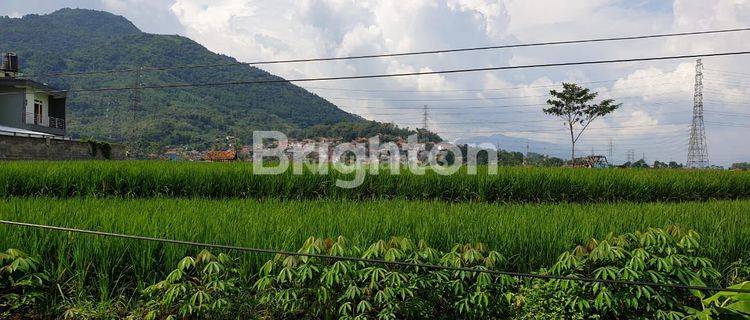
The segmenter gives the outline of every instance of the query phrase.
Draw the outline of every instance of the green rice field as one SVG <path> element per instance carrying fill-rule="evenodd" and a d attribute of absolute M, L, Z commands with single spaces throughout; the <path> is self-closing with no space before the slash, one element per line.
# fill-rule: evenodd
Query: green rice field
<path fill-rule="evenodd" d="M 337 179 L 351 181 L 354 174 L 341 174 L 331 169 L 327 175 L 309 173 L 295 176 L 289 171 L 280 175 L 253 175 L 252 165 L 245 163 L 178 163 L 146 161 L 141 162 L 25 162 L 3 163 L 0 169 L 0 197 L 35 197 L 39 196 L 65 198 L 81 196 L 139 198 L 162 197 L 209 198 L 340 199 L 364 200 L 377 199 L 438 200 L 454 202 L 518 202 L 541 203 L 574 202 L 582 203 L 627 201 L 632 202 L 666 201 L 671 202 L 750 198 L 750 173 L 733 171 L 648 170 L 614 169 L 591 170 L 564 168 L 542 168 L 500 167 L 498 174 L 488 174 L 486 167 L 479 168 L 479 175 L 466 174 L 466 168 L 454 175 L 442 176 L 432 171 L 420 176 L 404 171 L 401 175 L 392 175 L 381 169 L 381 174 L 366 176 L 362 185 L 351 190 L 334 186 Z"/>
<path fill-rule="evenodd" d="M 337 179 L 351 181 L 354 174 L 342 174 L 332 169 L 328 175 L 307 171 L 303 174 L 255 175 L 251 163 L 202 163 L 139 161 L 86 161 L 78 162 L 12 162 L 0 164 L 0 220 L 226 245 L 297 251 L 310 236 L 322 239 L 343 236 L 352 246 L 363 247 L 395 237 L 423 240 L 432 248 L 449 253 L 456 244 L 481 243 L 487 246 L 459 246 L 489 248 L 503 257 L 493 267 L 501 270 L 537 273 L 557 264 L 562 254 L 611 234 L 624 234 L 659 228 L 693 230 L 702 236 L 691 255 L 711 261 L 724 282 L 743 277 L 737 270 L 750 270 L 750 173 L 733 171 L 541 168 L 502 167 L 494 174 L 481 166 L 477 175 L 470 175 L 465 167 L 457 174 L 444 177 L 433 171 L 421 176 L 404 171 L 395 176 L 382 169 L 380 175 L 366 175 L 363 185 L 349 190 L 335 186 Z M 13 247 L 38 258 L 45 271 L 45 283 L 54 284 L 44 295 L 48 300 L 40 314 L 60 315 L 61 310 L 100 313 L 82 318 L 115 319 L 149 304 L 139 300 L 147 287 L 171 276 L 175 266 L 188 255 L 196 255 L 202 248 L 4 225 L 0 225 L 0 252 Z M 234 252 L 225 252 L 239 259 L 236 271 L 251 284 L 272 255 Z"/>
<path fill-rule="evenodd" d="M 396 235 L 416 239 L 423 239 L 436 248 L 447 249 L 457 243 L 481 242 L 510 258 L 509 270 L 531 271 L 550 264 L 563 252 L 594 237 L 598 239 L 611 232 L 621 233 L 674 225 L 698 231 L 702 236 L 703 253 L 722 267 L 745 256 L 750 248 L 750 201 L 719 201 L 679 203 L 563 204 L 532 205 L 528 204 L 500 205 L 477 203 L 456 204 L 433 201 L 408 201 L 402 200 L 380 201 L 316 200 L 312 201 L 169 199 L 101 199 L 85 198 L 73 199 L 32 198 L 28 199 L 10 199 L 0 203 L 0 219 L 194 241 L 255 247 L 294 250 L 308 237 L 335 237 L 342 235 L 356 245 L 364 245 Z M 19 248 L 54 259 L 62 269 L 90 270 L 99 276 L 115 277 L 123 271 L 140 279 L 152 279 L 187 254 L 196 252 L 195 248 L 12 227 L 0 226 L 0 248 Z M 242 260 L 254 270 L 270 257 L 244 254 Z M 76 268 L 65 266 L 72 263 Z"/>

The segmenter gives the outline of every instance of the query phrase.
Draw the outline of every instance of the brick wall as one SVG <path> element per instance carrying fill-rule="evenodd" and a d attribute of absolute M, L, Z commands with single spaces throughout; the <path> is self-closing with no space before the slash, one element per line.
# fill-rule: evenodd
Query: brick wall
<path fill-rule="evenodd" d="M 83 141 L 67 140 L 61 140 L 44 138 L 13 136 L 0 135 L 0 160 L 80 160 L 105 159 L 98 149 L 95 157 L 91 155 L 91 144 Z M 112 144 L 111 159 L 116 160 L 123 160 L 125 157 L 125 150 L 123 146 Z"/>

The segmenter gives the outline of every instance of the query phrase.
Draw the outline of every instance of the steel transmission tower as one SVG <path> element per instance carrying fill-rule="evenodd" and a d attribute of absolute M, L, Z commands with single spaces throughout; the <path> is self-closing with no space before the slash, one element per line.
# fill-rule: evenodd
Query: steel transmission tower
<path fill-rule="evenodd" d="M 426 132 L 428 129 L 428 105 L 424 105 L 423 110 L 423 128 Z"/>
<path fill-rule="evenodd" d="M 703 96 L 702 92 L 703 88 L 702 69 L 703 69 L 702 60 L 698 59 L 696 63 L 696 67 L 694 99 L 693 118 L 690 135 L 687 162 L 687 167 L 692 168 L 705 168 L 709 167 L 709 162 L 706 137 L 704 124 L 703 107 Z"/>

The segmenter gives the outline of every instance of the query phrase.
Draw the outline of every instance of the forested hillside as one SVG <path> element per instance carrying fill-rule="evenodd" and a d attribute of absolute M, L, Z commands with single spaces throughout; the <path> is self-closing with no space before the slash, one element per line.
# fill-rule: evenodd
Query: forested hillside
<path fill-rule="evenodd" d="M 213 142 L 228 135 L 235 136 L 248 143 L 253 130 L 275 130 L 300 133 L 338 134 L 343 127 L 360 127 L 364 120 L 358 116 L 347 113 L 324 99 L 290 83 L 273 83 L 166 89 L 142 89 L 137 93 L 139 103 L 134 103 L 135 90 L 91 93 L 87 92 L 71 93 L 68 102 L 69 133 L 74 137 L 103 139 L 134 144 L 145 150 L 153 150 L 166 145 L 190 146 L 197 148 L 209 148 Z M 65 89 L 116 87 L 133 87 L 139 83 L 144 86 L 179 83 L 200 83 L 280 78 L 254 67 L 236 66 L 179 69 L 164 71 L 133 72 L 69 76 L 55 76 L 49 74 L 96 70 L 129 69 L 142 67 L 232 63 L 236 59 L 213 53 L 189 38 L 173 35 L 157 35 L 143 33 L 125 18 L 105 12 L 75 9 L 64 9 L 48 15 L 28 15 L 22 18 L 0 17 L 0 52 L 17 52 L 21 61 L 21 67 L 28 77 Z M 328 126 L 336 124 L 338 129 L 328 130 Z M 351 135 L 345 131 L 342 136 Z"/>

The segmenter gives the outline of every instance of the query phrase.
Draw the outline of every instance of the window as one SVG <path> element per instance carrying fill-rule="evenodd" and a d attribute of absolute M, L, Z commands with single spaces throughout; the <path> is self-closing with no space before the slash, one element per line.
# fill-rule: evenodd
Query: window
<path fill-rule="evenodd" d="M 34 100 L 34 124 L 41 124 L 42 122 L 43 106 L 42 101 L 38 100 Z"/>

